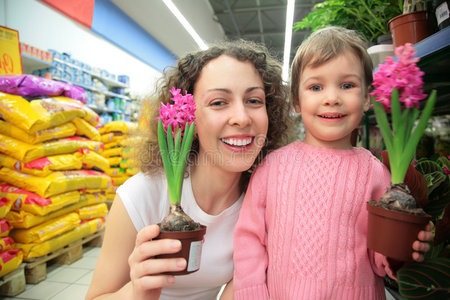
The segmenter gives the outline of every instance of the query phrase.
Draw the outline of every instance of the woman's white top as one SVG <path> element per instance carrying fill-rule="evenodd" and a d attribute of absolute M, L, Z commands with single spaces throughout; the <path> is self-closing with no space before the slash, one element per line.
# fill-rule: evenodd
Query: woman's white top
<path fill-rule="evenodd" d="M 182 208 L 193 220 L 207 226 L 201 257 L 200 269 L 192 274 L 175 277 L 175 284 L 162 290 L 161 299 L 206 300 L 215 299 L 222 285 L 231 280 L 233 276 L 233 231 L 238 218 L 244 194 L 231 206 L 218 215 L 214 216 L 206 213 L 198 206 L 193 194 L 190 177 L 183 180 L 181 203 Z M 158 223 L 169 213 L 169 200 L 167 182 L 164 174 L 151 176 L 139 173 L 129 179 L 117 189 L 117 193 L 120 197 L 137 231 L 149 225 Z"/>

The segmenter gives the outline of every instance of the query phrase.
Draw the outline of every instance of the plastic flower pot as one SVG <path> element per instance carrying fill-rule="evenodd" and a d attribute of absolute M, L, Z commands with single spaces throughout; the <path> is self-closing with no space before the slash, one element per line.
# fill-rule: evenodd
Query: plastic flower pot
<path fill-rule="evenodd" d="M 422 40 L 430 35 L 428 23 L 428 15 L 426 11 L 419 11 L 400 15 L 391 19 L 388 23 L 389 27 L 392 37 L 394 48 L 405 44 L 406 43 L 410 43 L 414 44 Z"/>
<path fill-rule="evenodd" d="M 155 258 L 177 258 L 181 257 L 186 259 L 187 262 L 186 267 L 184 270 L 173 272 L 166 272 L 161 274 L 172 275 L 186 275 L 198 271 L 200 267 L 201 255 L 203 240 L 203 238 L 206 232 L 206 226 L 201 225 L 201 229 L 192 231 L 161 231 L 159 235 L 154 239 L 176 239 L 181 241 L 182 247 L 180 251 L 176 253 L 159 255 Z"/>
<path fill-rule="evenodd" d="M 431 215 L 416 215 L 390 210 L 367 203 L 368 215 L 368 228 L 367 247 L 372 250 L 394 259 L 407 262 L 412 260 L 412 244 L 417 238 L 419 231 L 424 229 L 426 225 L 431 219 Z"/>

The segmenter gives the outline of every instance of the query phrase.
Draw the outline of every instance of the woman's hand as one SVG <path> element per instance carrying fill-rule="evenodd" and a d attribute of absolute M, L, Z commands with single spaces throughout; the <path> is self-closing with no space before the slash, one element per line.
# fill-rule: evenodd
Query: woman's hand
<path fill-rule="evenodd" d="M 430 222 L 426 225 L 425 230 L 420 231 L 418 234 L 418 240 L 414 241 L 413 245 L 412 245 L 414 252 L 412 253 L 412 257 L 414 261 L 421 262 L 424 260 L 424 254 L 430 250 L 430 247 L 429 242 L 433 241 L 433 233 L 431 232 L 434 227 L 434 223 Z"/>
<path fill-rule="evenodd" d="M 159 235 L 159 229 L 158 225 L 150 225 L 138 232 L 136 239 L 135 248 L 129 257 L 128 262 L 130 269 L 130 275 L 133 292 L 133 299 L 159 299 L 162 288 L 174 284 L 175 278 L 171 275 L 159 275 L 163 272 L 174 271 L 179 271 L 184 269 L 186 265 L 186 260 L 182 258 L 159 259 L 155 259 L 154 256 L 162 254 L 175 253 L 181 250 L 181 242 L 178 240 L 165 239 L 161 240 L 152 240 Z"/>

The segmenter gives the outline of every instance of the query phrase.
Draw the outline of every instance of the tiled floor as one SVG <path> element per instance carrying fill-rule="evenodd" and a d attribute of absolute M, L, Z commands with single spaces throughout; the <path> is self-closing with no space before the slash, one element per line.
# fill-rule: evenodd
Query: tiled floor
<path fill-rule="evenodd" d="M 0 299 L 11 300 L 23 300 L 27 299 L 38 300 L 81 300 L 85 298 L 91 280 L 98 256 L 100 252 L 100 247 L 87 247 L 83 249 L 83 257 L 79 260 L 70 265 L 60 265 L 54 264 L 47 267 L 47 279 L 37 284 L 27 284 L 25 291 L 15 297 L 0 298 Z M 390 293 L 386 291 L 386 300 L 396 300 Z"/>
<path fill-rule="evenodd" d="M 2 298 L 5 299 L 12 299 L 17 300 L 21 299 L 50 300 L 79 300 L 84 299 L 88 289 L 100 250 L 100 247 L 87 247 L 83 249 L 83 257 L 70 265 L 56 265 L 58 264 L 47 265 L 47 279 L 37 284 L 27 284 L 25 291 L 15 297 Z"/>

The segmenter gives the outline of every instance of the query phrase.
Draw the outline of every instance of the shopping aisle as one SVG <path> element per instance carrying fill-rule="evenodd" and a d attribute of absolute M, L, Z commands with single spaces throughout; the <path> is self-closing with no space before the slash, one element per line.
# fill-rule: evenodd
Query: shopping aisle
<path fill-rule="evenodd" d="M 27 284 L 25 291 L 15 297 L 1 298 L 4 299 L 12 299 L 17 300 L 21 299 L 48 300 L 79 300 L 84 299 L 90 283 L 101 247 L 83 247 L 83 257 L 70 265 L 48 264 L 47 267 L 47 279 L 37 284 Z"/>

